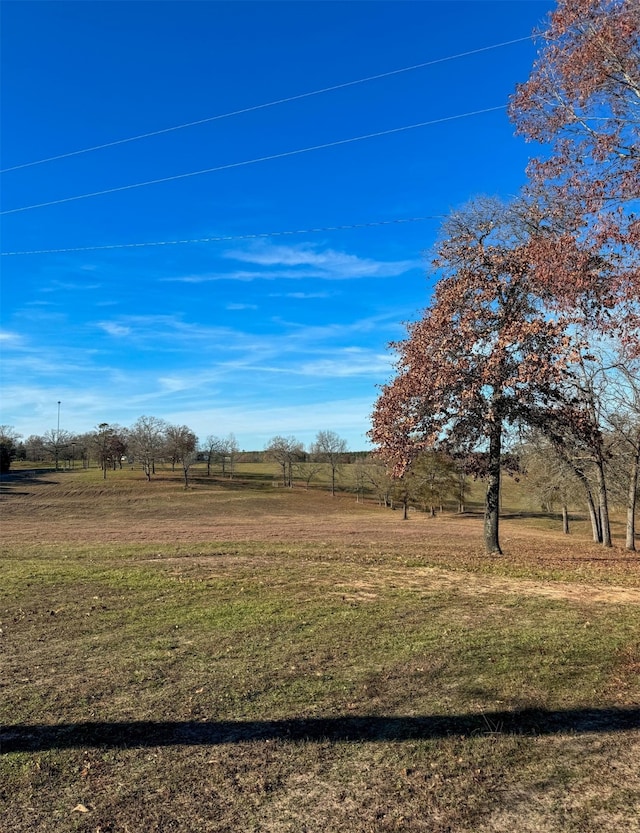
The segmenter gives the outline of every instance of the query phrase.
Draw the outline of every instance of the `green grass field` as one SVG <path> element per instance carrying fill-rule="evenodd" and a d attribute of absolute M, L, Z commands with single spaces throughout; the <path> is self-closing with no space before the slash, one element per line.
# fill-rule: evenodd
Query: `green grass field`
<path fill-rule="evenodd" d="M 535 515 L 522 483 L 507 487 L 502 558 L 483 555 L 480 517 L 412 513 L 410 519 L 349 495 L 272 487 L 276 472 L 249 465 L 230 483 L 198 474 L 185 492 L 178 472 L 163 471 L 150 483 L 133 471 L 112 472 L 104 482 L 95 470 L 62 472 L 2 484 L 0 807 L 3 831 L 126 833 L 141 831 L 355 831 L 599 832 L 640 831 L 640 560 L 618 546 L 609 552 L 590 543 L 585 522 L 575 523 L 573 536 L 561 536 L 557 520 Z M 480 508 L 480 493 L 472 495 L 472 508 Z"/>

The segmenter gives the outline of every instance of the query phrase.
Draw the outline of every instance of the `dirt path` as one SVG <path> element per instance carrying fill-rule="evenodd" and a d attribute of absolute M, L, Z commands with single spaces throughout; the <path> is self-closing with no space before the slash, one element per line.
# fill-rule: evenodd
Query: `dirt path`
<path fill-rule="evenodd" d="M 376 588 L 393 583 L 399 587 L 416 588 L 431 586 L 435 583 L 444 589 L 449 588 L 475 596 L 482 594 L 492 595 L 500 593 L 543 597 L 567 600 L 578 603 L 614 603 L 640 605 L 640 588 L 634 588 L 614 586 L 596 586 L 577 584 L 566 582 L 544 582 L 527 579 L 516 579 L 459 572 L 439 570 L 435 568 L 413 568 L 405 571 L 384 569 L 373 581 L 369 575 L 367 581 L 354 586 L 355 592 L 370 593 L 375 592 Z"/>

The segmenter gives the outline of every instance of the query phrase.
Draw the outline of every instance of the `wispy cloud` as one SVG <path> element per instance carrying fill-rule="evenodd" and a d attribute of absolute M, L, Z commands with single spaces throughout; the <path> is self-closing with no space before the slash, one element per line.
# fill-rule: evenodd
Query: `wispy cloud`
<path fill-rule="evenodd" d="M 225 258 L 268 267 L 303 267 L 301 272 L 295 272 L 299 276 L 305 276 L 307 267 L 311 269 L 314 275 L 320 275 L 327 279 L 346 279 L 366 277 L 384 277 L 397 276 L 422 265 L 420 260 L 383 261 L 366 258 L 329 248 L 323 249 L 306 244 L 290 246 L 276 245 L 261 241 L 243 249 L 236 249 L 225 251 Z"/>
<path fill-rule="evenodd" d="M 288 246 L 259 242 L 247 247 L 228 250 L 222 256 L 228 260 L 250 264 L 253 269 L 222 269 L 200 273 L 194 273 L 162 278 L 165 282 L 200 283 L 224 280 L 234 281 L 319 279 L 324 280 L 348 280 L 364 278 L 377 278 L 394 277 L 423 266 L 422 260 L 376 260 L 329 248 L 324 249 L 306 244 Z"/>
<path fill-rule="evenodd" d="M 122 315 L 110 320 L 97 321 L 95 326 L 107 334 L 117 338 L 125 338 L 138 347 L 148 347 L 158 351 L 170 352 L 193 351 L 195 347 L 219 351 L 224 350 L 245 349 L 261 341 L 260 337 L 245 333 L 241 330 L 230 327 L 218 327 L 185 320 L 178 315 Z"/>
<path fill-rule="evenodd" d="M 16 345 L 20 342 L 21 338 L 19 334 L 13 332 L 7 331 L 0 331 L 0 342 L 4 343 L 5 346 L 9 344 Z"/>
<path fill-rule="evenodd" d="M 236 303 L 230 303 L 226 305 L 226 309 L 230 311 L 255 310 L 259 309 L 256 304 Z"/>
<path fill-rule="evenodd" d="M 267 273 L 257 271 L 237 270 L 198 273 L 160 278 L 160 282 L 196 284 L 226 280 L 246 282 L 262 279 L 274 280 L 280 278 L 290 279 L 301 277 L 297 272 L 290 271 L 286 271 Z"/>
<path fill-rule="evenodd" d="M 102 285 L 96 283 L 90 284 L 79 282 L 73 282 L 54 280 L 51 284 L 45 287 L 42 287 L 41 291 L 48 293 L 60 291 L 84 291 L 100 289 Z"/>
<path fill-rule="evenodd" d="M 328 357 L 313 361 L 303 362 L 299 367 L 297 372 L 314 377 L 341 378 L 371 376 L 378 377 L 389 374 L 393 365 L 392 360 L 388 355 L 357 348 L 345 348 Z"/>
<path fill-rule="evenodd" d="M 74 379 L 82 379 L 82 384 L 68 385 L 68 374 L 36 379 L 33 375 L 29 384 L 6 386 L 0 422 L 13 423 L 22 434 L 40 433 L 55 424 L 57 402 L 62 401 L 62 426 L 68 431 L 83 432 L 102 421 L 130 425 L 143 413 L 152 413 L 177 424 L 187 424 L 200 436 L 233 430 L 242 445 L 248 448 L 261 448 L 273 434 L 291 433 L 308 444 L 319 430 L 356 433 L 363 438 L 352 447 L 363 447 L 374 395 L 371 383 L 357 387 L 355 374 L 348 382 L 355 396 L 333 399 L 330 394 L 341 371 L 327 360 L 306 366 L 312 376 L 305 375 L 302 368 L 289 367 L 288 371 L 273 366 L 265 381 L 266 365 L 236 369 L 219 366 L 206 370 L 195 366 L 170 374 L 155 375 L 151 370 L 133 370 L 121 375 L 94 368 L 74 369 Z M 301 381 L 295 385 L 281 381 L 283 373 Z M 261 385 L 256 384 L 256 371 L 261 372 Z"/>
<path fill-rule="evenodd" d="M 132 331 L 131 327 L 122 325 L 114 322 L 104 321 L 98 322 L 96 326 L 108 334 L 114 337 L 125 337 L 130 335 Z"/>
<path fill-rule="evenodd" d="M 331 293 L 325 292 L 305 292 L 302 291 L 298 292 L 276 293 L 270 293 L 268 297 L 280 297 L 304 300 L 308 300 L 323 299 L 331 297 Z"/>
<path fill-rule="evenodd" d="M 389 376 L 389 360 L 383 355 L 382 335 L 396 316 L 388 314 L 311 325 L 293 320 L 265 320 L 259 332 L 250 330 L 250 316 L 238 315 L 244 326 L 217 326 L 174 314 L 119 315 L 85 324 L 85 329 L 93 333 L 92 348 L 66 340 L 56 345 L 54 352 L 42 350 L 37 327 L 19 343 L 13 338 L 19 330 L 7 327 L 2 342 L 6 378 L 25 381 L 8 387 L 2 404 L 6 414 L 0 421 L 12 423 L 23 433 L 42 433 L 56 416 L 56 402 L 62 400 L 64 429 L 82 432 L 104 420 L 129 426 L 143 413 L 151 413 L 191 427 L 200 435 L 233 430 L 243 443 L 243 434 L 269 437 L 277 433 L 291 433 L 309 442 L 318 430 L 360 431 L 362 448 L 376 383 Z M 75 335 L 74 329 L 56 327 L 57 333 Z M 337 402 L 343 389 L 349 392 L 343 402 Z M 223 400 L 227 404 L 216 417 L 216 409 Z M 260 447 L 261 440 L 252 439 L 249 447 Z"/>
<path fill-rule="evenodd" d="M 59 348 L 53 353 L 47 353 L 39 348 L 22 341 L 15 345 L 11 345 L 14 349 L 10 350 L 4 344 L 3 367 L 3 374 L 8 379 L 52 380 L 52 384 L 59 384 L 59 380 L 70 374 L 96 374 L 96 352 L 85 348 Z M 109 372 L 103 367 L 100 371 L 104 376 Z M 6 388 L 2 393 L 8 397 Z"/>
<path fill-rule="evenodd" d="M 318 349 L 333 351 L 361 344 L 363 336 L 374 336 L 376 341 L 389 341 L 382 333 L 395 334 L 397 327 L 397 312 L 392 311 L 344 322 L 332 322 L 314 325 L 281 318 L 270 318 L 268 332 L 259 333 L 246 331 L 239 327 L 206 325 L 186 320 L 177 315 L 124 315 L 98 322 L 96 326 L 109 335 L 121 339 L 127 339 L 136 346 L 152 348 L 157 351 L 192 354 L 197 349 L 201 357 L 214 355 L 219 363 L 222 355 L 249 356 L 294 355 L 299 362 L 305 352 Z M 245 309 L 253 305 L 237 305 Z"/>
<path fill-rule="evenodd" d="M 175 377 L 163 376 L 158 379 L 158 382 L 167 393 L 174 393 L 188 389 L 192 384 L 188 378 L 182 377 Z"/>

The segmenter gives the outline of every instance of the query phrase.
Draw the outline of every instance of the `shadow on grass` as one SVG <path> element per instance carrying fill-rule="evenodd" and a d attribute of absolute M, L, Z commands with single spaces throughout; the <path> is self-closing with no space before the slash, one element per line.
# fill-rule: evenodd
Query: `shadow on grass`
<path fill-rule="evenodd" d="M 30 487 L 34 486 L 57 485 L 58 481 L 44 477 L 43 475 L 56 476 L 62 472 L 57 473 L 53 470 L 17 470 L 13 472 L 3 473 L 0 477 L 0 493 L 5 494 L 10 494 L 14 496 L 24 496 L 32 493 L 25 491 L 21 491 L 16 487 Z"/>
<path fill-rule="evenodd" d="M 206 486 L 214 485 L 219 488 L 227 490 L 237 491 L 244 490 L 248 491 L 263 490 L 271 490 L 273 477 L 260 475 L 250 476 L 243 473 L 242 477 L 226 478 L 219 477 L 208 479 L 209 478 L 199 476 L 193 479 L 194 484 Z"/>
<path fill-rule="evenodd" d="M 500 520 L 525 520 L 529 519 L 538 520 L 545 520 L 557 522 L 562 522 L 562 515 L 557 513 L 540 510 L 539 511 L 531 510 L 508 510 L 500 512 Z M 586 520 L 585 516 L 573 511 L 568 519 L 572 522 L 580 522 Z"/>
<path fill-rule="evenodd" d="M 0 752 L 40 751 L 91 746 L 114 748 L 169 746 L 180 745 L 191 746 L 274 740 L 293 742 L 306 741 L 383 742 L 491 735 L 546 735 L 560 733 L 600 733 L 640 729 L 640 708 L 580 708 L 554 711 L 532 709 L 452 716 L 438 715 L 427 717 L 361 716 L 326 718 L 305 718 L 276 720 L 83 722 L 52 725 L 6 725 L 0 733 Z"/>

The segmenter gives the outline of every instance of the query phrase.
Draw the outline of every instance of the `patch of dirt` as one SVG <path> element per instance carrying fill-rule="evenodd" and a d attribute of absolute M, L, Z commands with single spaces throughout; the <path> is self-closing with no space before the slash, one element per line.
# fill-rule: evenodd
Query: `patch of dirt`
<path fill-rule="evenodd" d="M 611 603 L 640 604 L 640 589 L 604 585 L 600 587 L 564 582 L 544 583 L 536 580 L 524 579 L 510 579 L 497 576 L 488 576 L 480 574 L 471 575 L 467 573 L 438 570 L 434 568 L 413 568 L 407 571 L 385 570 L 378 583 L 387 586 L 390 581 L 400 586 L 419 588 L 436 582 L 443 587 L 447 586 L 472 595 L 484 594 L 513 593 L 540 596 L 583 603 Z M 369 582 L 369 587 L 375 586 Z"/>
<path fill-rule="evenodd" d="M 471 596 L 483 595 L 514 594 L 566 600 L 580 604 L 588 603 L 627 604 L 640 605 L 640 588 L 610 585 L 597 586 L 556 581 L 551 582 L 522 578 L 515 579 L 456 570 L 449 571 L 436 568 L 408 566 L 403 568 L 367 565 L 367 581 L 350 581 L 327 587 L 327 592 L 349 602 L 372 602 L 377 599 L 381 590 L 391 587 L 396 589 L 422 591 L 426 589 L 452 590 Z M 232 568 L 268 568 L 274 566 L 274 558 L 214 554 L 210 555 L 157 556 L 146 561 L 164 566 L 177 565 L 183 568 L 200 567 L 205 577 Z M 312 583 L 317 584 L 322 582 L 317 576 Z"/>

